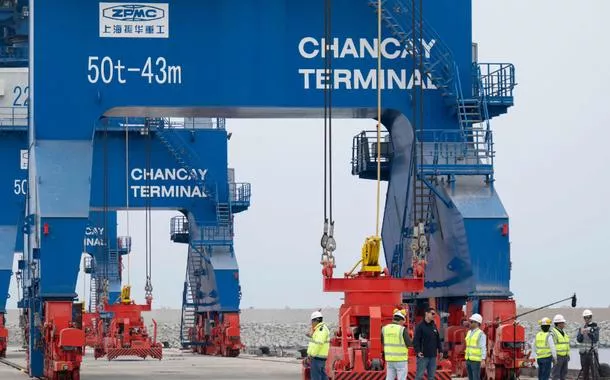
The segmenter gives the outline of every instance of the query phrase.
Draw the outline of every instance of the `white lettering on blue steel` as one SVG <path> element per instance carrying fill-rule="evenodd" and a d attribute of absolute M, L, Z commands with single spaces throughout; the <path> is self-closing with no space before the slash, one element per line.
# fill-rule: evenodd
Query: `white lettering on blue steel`
<path fill-rule="evenodd" d="M 304 37 L 299 43 L 298 49 L 301 57 L 307 59 L 317 59 L 326 57 L 326 51 L 331 51 L 333 59 L 376 59 L 380 51 L 383 58 L 390 60 L 404 60 L 412 55 L 412 39 L 403 45 L 397 38 L 387 38 L 382 40 L 379 48 L 377 38 L 370 41 L 364 38 L 357 39 L 347 38 L 341 42 L 338 38 L 334 38 L 332 43 L 326 44 L 325 38 Z M 336 68 L 335 63 L 332 70 L 308 68 L 298 69 L 298 73 L 303 76 L 303 89 L 323 89 L 330 86 L 331 74 L 333 81 L 333 89 L 344 89 L 348 90 L 357 89 L 378 89 L 377 67 L 369 70 Z M 437 89 L 429 75 L 423 81 L 420 71 L 405 68 L 400 70 L 390 69 L 383 69 L 379 71 L 381 89 L 410 89 L 417 85 L 430 90 Z M 431 51 L 435 44 L 436 40 L 422 41 L 425 59 L 430 59 Z M 328 46 L 325 50 L 322 46 Z"/>
<path fill-rule="evenodd" d="M 104 231 L 104 227 L 86 227 L 84 242 L 84 245 L 89 247 L 92 246 L 105 246 L 105 242 L 103 238 Z"/>
<path fill-rule="evenodd" d="M 20 151 L 20 168 L 23 170 L 27 170 L 28 168 L 29 155 L 29 151 L 27 149 L 23 149 L 21 150 Z"/>
<path fill-rule="evenodd" d="M 110 57 L 89 56 L 87 65 L 88 73 L 87 77 L 89 82 L 93 84 L 101 82 L 105 84 L 109 84 L 115 82 L 121 84 L 126 84 L 128 80 L 133 80 L 136 78 L 147 81 L 148 85 L 154 83 L 163 85 L 168 84 L 182 84 L 182 66 L 168 64 L 166 57 L 148 57 L 142 65 L 138 66 L 127 66 L 119 59 L 114 59 Z"/>
<path fill-rule="evenodd" d="M 18 178 L 13 180 L 13 193 L 19 196 L 27 194 L 28 180 L 23 178 Z M 22 149 L 19 151 L 20 155 L 20 170 L 28 170 L 28 164 L 29 154 L 27 149 Z"/>
<path fill-rule="evenodd" d="M 27 193 L 28 183 L 27 179 L 14 179 L 13 186 L 13 191 L 15 195 L 26 195 Z"/>
<path fill-rule="evenodd" d="M 207 173 L 207 169 L 197 169 L 190 172 L 183 168 L 178 169 L 172 168 L 153 168 L 155 169 L 133 168 L 130 173 L 131 180 L 136 182 L 147 181 L 179 181 L 183 182 L 190 181 L 191 183 L 187 185 L 181 184 L 142 184 L 130 185 L 133 197 L 138 198 L 205 198 L 207 195 L 200 185 L 204 182 Z"/>
<path fill-rule="evenodd" d="M 169 3 L 117 3 L 101 2 L 99 5 L 99 37 L 106 38 L 169 38 Z"/>

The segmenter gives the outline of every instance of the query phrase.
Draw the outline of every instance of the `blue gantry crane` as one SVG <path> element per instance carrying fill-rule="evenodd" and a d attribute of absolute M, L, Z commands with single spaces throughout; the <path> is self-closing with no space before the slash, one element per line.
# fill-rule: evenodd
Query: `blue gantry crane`
<path fill-rule="evenodd" d="M 233 355 L 235 348 L 222 349 L 211 337 L 222 334 L 237 343 L 236 322 L 223 319 L 239 312 L 239 277 L 233 247 L 232 215 L 249 207 L 250 186 L 233 183 L 227 169 L 227 137 L 223 118 L 258 117 L 320 117 L 329 105 L 335 118 L 379 118 L 388 132 L 379 143 L 365 131 L 354 138 L 352 174 L 372 179 L 374 167 L 382 159 L 382 178 L 389 181 L 382 235 L 387 264 L 395 277 L 411 277 L 425 263 L 426 291 L 418 296 L 404 298 L 418 309 L 426 302 L 444 311 L 444 331 L 452 352 L 459 352 L 459 323 L 465 312 L 478 311 L 489 321 L 503 316 L 514 307 L 509 288 L 510 268 L 507 215 L 494 188 L 493 147 L 490 119 L 503 113 L 513 104 L 514 70 L 512 64 L 483 64 L 473 57 L 471 2 L 447 0 L 412 1 L 387 0 L 378 15 L 376 1 L 335 0 L 325 11 L 333 26 L 324 25 L 319 13 L 326 1 L 254 0 L 175 3 L 153 0 L 146 3 L 118 3 L 33 0 L 13 3 L 4 13 L 16 37 L 3 42 L 14 63 L 29 67 L 28 194 L 24 226 L 27 238 L 23 264 L 23 298 L 20 303 L 28 316 L 29 374 L 53 378 L 64 372 L 78 378 L 80 362 L 78 347 L 85 339 L 71 317 L 83 235 L 92 209 L 178 209 L 185 215 L 171 221 L 172 240 L 188 244 L 188 261 L 183 296 L 182 343 L 199 352 Z M 520 364 L 490 361 L 487 369 L 498 378 Z M 20 222 L 6 219 L 6 226 L 16 226 Z M 146 292 L 152 292 L 150 272 Z M 31 34 L 22 26 L 31 22 Z"/>
<path fill-rule="evenodd" d="M 0 152 L 3 164 L 1 181 L 5 192 L 1 203 L 3 211 L 0 216 L 0 357 L 5 356 L 8 332 L 5 327 L 6 302 L 9 296 L 8 290 L 12 273 L 14 252 L 20 243 L 17 239 L 19 224 L 23 221 L 23 217 L 25 185 L 27 174 L 27 165 L 23 156 L 23 149 L 27 147 L 27 140 L 10 133 L 16 128 L 25 127 L 27 123 L 28 92 L 27 77 L 28 16 L 27 1 L 2 1 L 0 5 L 0 22 L 3 32 L 0 38 L 0 70 L 2 77 L 2 96 L 0 100 Z"/>

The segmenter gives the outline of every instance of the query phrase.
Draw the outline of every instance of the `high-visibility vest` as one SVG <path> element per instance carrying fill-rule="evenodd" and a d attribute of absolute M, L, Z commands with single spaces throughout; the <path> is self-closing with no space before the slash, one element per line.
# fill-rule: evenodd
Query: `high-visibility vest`
<path fill-rule="evenodd" d="M 382 328 L 384 356 L 385 361 L 390 362 L 408 361 L 408 349 L 403 335 L 405 327 L 394 323 L 386 325 Z"/>
<path fill-rule="evenodd" d="M 482 332 L 478 327 L 476 330 L 469 330 L 465 338 L 466 347 L 465 354 L 465 360 L 468 360 L 476 362 L 482 362 L 482 353 L 478 343 L 479 342 L 479 338 Z"/>
<path fill-rule="evenodd" d="M 330 346 L 330 332 L 328 328 L 324 322 L 321 322 L 315 326 L 315 327 L 309 343 L 307 352 L 308 356 L 316 358 L 327 359 Z"/>
<path fill-rule="evenodd" d="M 554 343 L 555 341 L 557 356 L 568 356 L 570 348 L 570 336 L 566 333 L 562 334 L 561 331 L 554 327 L 553 326 L 552 332 L 553 330 Z"/>
<path fill-rule="evenodd" d="M 536 354 L 537 359 L 541 359 L 551 357 L 552 353 L 549 345 L 548 344 L 548 334 L 550 333 L 541 331 L 537 333 L 535 338 Z"/>

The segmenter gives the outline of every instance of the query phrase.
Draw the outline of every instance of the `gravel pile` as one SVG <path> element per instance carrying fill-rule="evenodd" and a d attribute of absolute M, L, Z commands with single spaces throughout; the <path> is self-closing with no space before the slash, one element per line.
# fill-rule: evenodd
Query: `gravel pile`
<path fill-rule="evenodd" d="M 291 350 L 299 349 L 307 346 L 309 339 L 305 334 L 309 331 L 309 325 L 305 323 L 265 323 L 241 322 L 242 339 L 242 343 L 248 348 L 256 349 L 260 347 L 280 348 Z M 164 323 L 158 325 L 158 340 L 164 342 L 168 343 L 170 347 L 180 347 L 180 325 L 173 323 Z M 328 324 L 332 332 L 336 329 L 336 325 Z"/>
<path fill-rule="evenodd" d="M 290 310 L 270 313 L 269 311 L 257 310 L 244 310 L 241 317 L 242 335 L 242 341 L 248 349 L 256 349 L 262 346 L 273 348 L 280 347 L 290 350 L 296 350 L 307 346 L 308 340 L 306 334 L 309 330 L 309 324 L 302 320 L 307 319 L 310 311 Z M 170 347 L 180 347 L 180 311 L 158 311 L 152 316 L 158 321 L 158 340 L 168 343 Z M 18 325 L 16 315 L 6 321 L 9 329 L 9 345 L 22 345 L 22 339 Z M 605 347 L 610 347 L 610 319 L 602 322 L 597 322 L 601 332 L 600 337 L 600 346 Z M 535 320 L 525 320 L 520 322 L 525 326 L 527 341 L 531 343 L 535 335 L 539 330 L 539 326 Z M 326 309 L 326 319 L 331 331 L 335 331 L 337 323 L 335 310 Z M 583 324 L 570 322 L 567 328 L 573 347 L 576 343 L 576 330 Z M 272 319 L 280 320 L 278 322 L 268 322 Z M 148 325 L 152 328 L 146 316 Z M 568 320 L 578 320 L 574 317 Z"/>
<path fill-rule="evenodd" d="M 309 330 L 309 325 L 305 323 L 264 323 L 242 322 L 242 342 L 248 347 L 254 348 L 263 346 L 296 349 L 307 346 L 308 340 L 306 334 Z M 159 335 L 160 340 L 169 342 L 170 346 L 175 347 L 179 347 L 179 324 L 160 326 Z M 604 321 L 597 324 L 601 328 L 600 339 L 600 346 L 605 347 L 610 347 L 610 321 Z M 521 323 L 525 326 L 527 342 L 532 342 L 536 333 L 540 330 L 537 322 L 531 322 L 525 321 Z M 568 324 L 567 330 L 571 338 L 571 345 L 575 347 L 577 330 L 582 325 L 575 323 Z M 330 323 L 329 326 L 333 332 L 336 328 L 336 323 Z"/>
<path fill-rule="evenodd" d="M 22 334 L 18 324 L 16 324 L 8 322 L 6 326 L 9 332 L 8 341 L 9 346 L 15 345 L 16 346 L 21 346 L 23 343 Z"/>

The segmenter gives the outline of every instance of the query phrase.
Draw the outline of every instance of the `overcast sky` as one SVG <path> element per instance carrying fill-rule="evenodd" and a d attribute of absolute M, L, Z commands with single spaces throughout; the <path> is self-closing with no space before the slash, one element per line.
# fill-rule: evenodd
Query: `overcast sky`
<path fill-rule="evenodd" d="M 608 246 L 610 204 L 607 200 L 610 157 L 609 69 L 606 38 L 610 33 L 610 2 L 603 0 L 570 1 L 530 0 L 497 1 L 474 0 L 473 38 L 479 42 L 479 62 L 511 62 L 515 64 L 518 85 L 515 92 L 515 105 L 508 113 L 492 121 L 495 135 L 497 189 L 510 217 L 511 248 L 513 265 L 511 287 L 520 305 L 540 305 L 578 293 L 579 306 L 609 306 L 610 302 L 606 289 L 609 285 L 610 256 Z M 322 180 L 322 122 L 315 120 L 228 120 L 227 127 L 233 134 L 230 144 L 230 165 L 236 167 L 236 180 L 252 182 L 252 208 L 236 217 L 235 250 L 239 261 L 243 294 L 242 307 L 314 307 L 340 304 L 340 294 L 322 294 L 319 240 L 323 223 Z M 334 186 L 338 273 L 346 271 L 359 259 L 362 240 L 375 232 L 375 182 L 356 179 L 350 173 L 352 137 L 363 129 L 375 128 L 374 121 L 342 121 L 334 121 Z M 153 227 L 153 282 L 156 307 L 180 308 L 187 247 L 169 242 L 169 222 L 172 212 L 159 212 Z M 131 212 L 131 225 L 134 251 L 131 260 L 131 274 L 134 296 L 143 303 L 144 273 L 144 214 Z M 8 308 L 15 308 L 16 290 L 13 282 Z M 119 214 L 120 234 L 125 232 L 124 214 Z M 77 289 L 82 293 L 82 274 Z"/>

